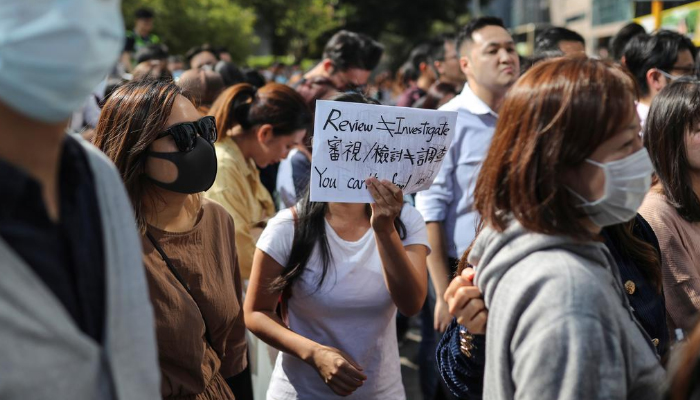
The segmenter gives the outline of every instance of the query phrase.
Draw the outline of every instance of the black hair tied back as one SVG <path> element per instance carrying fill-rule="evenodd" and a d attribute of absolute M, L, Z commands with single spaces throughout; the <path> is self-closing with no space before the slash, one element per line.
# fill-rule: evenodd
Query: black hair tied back
<path fill-rule="evenodd" d="M 256 99 L 257 89 L 251 86 L 249 90 L 243 90 L 237 94 L 233 101 L 233 105 L 231 110 L 236 121 L 240 124 L 243 129 L 248 130 L 255 124 L 250 119 L 250 110 Z"/>

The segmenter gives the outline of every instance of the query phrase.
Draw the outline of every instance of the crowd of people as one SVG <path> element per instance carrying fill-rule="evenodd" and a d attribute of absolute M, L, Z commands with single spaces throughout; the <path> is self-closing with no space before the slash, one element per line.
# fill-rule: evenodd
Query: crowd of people
<path fill-rule="evenodd" d="M 423 399 L 696 399 L 700 394 L 700 251 L 693 241 L 700 238 L 700 62 L 695 45 L 682 34 L 664 30 L 648 33 L 636 23 L 626 26 L 611 40 L 610 61 L 587 56 L 584 37 L 563 27 L 547 28 L 537 36 L 532 57 L 522 57 L 500 18 L 477 17 L 457 31 L 418 45 L 397 71 L 378 71 L 384 46 L 364 34 L 341 30 L 326 43 L 322 59 L 308 71 L 276 64 L 264 71 L 238 68 L 226 49 L 203 44 L 178 57 L 153 33 L 155 14 L 146 8 L 135 12 L 136 25 L 125 33 L 118 0 L 66 0 L 39 7 L 24 0 L 7 0 L 0 10 L 0 252 L 0 399 L 331 399 L 406 399 L 398 348 L 410 316 L 421 322 L 420 385 Z M 409 197 L 388 180 L 366 179 L 372 204 L 311 202 L 309 192 L 315 103 L 320 100 L 456 111 L 453 141 L 430 188 Z"/>

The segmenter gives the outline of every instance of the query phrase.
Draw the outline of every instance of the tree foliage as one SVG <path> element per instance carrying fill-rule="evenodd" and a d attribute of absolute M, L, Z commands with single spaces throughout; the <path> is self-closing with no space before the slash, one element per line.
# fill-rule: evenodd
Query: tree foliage
<path fill-rule="evenodd" d="M 414 41 L 425 39 L 432 34 L 431 29 L 435 21 L 454 22 L 460 16 L 467 12 L 468 1 L 462 0 L 411 0 L 410 2 L 400 1 L 350 0 L 339 0 L 339 6 L 349 8 L 349 13 L 346 28 L 352 30 L 360 31 L 377 38 L 384 33 L 389 33 L 399 35 L 409 40 Z"/>
<path fill-rule="evenodd" d="M 386 45 L 388 57 L 386 63 L 390 65 L 392 69 L 396 69 L 414 46 L 433 37 L 438 33 L 458 31 L 468 12 L 468 1 L 462 0 L 413 0 L 409 2 L 397 0 L 386 0 L 382 1 L 368 0 L 339 0 L 339 7 L 344 7 L 347 11 L 346 29 L 366 33 Z"/>
<path fill-rule="evenodd" d="M 235 61 L 241 62 L 249 55 L 257 41 L 254 31 L 256 16 L 255 10 L 230 0 L 123 0 L 122 6 L 127 26 L 130 30 L 134 24 L 133 12 L 141 7 L 148 7 L 156 13 L 154 31 L 169 48 L 172 54 L 184 54 L 189 48 L 206 43 L 217 46 L 226 46 Z"/>
<path fill-rule="evenodd" d="M 344 8 L 338 6 L 338 0 L 240 0 L 241 4 L 255 9 L 259 18 L 259 24 L 272 33 L 272 51 L 274 55 L 293 55 L 298 59 L 303 57 L 310 53 L 319 53 L 318 40 L 324 34 L 337 30 L 344 25 L 346 13 Z"/>
<path fill-rule="evenodd" d="M 190 47 L 204 43 L 226 46 L 236 61 L 243 61 L 252 51 L 258 42 L 255 30 L 265 36 L 270 35 L 272 55 L 277 56 L 293 55 L 296 60 L 304 58 L 320 58 L 325 42 L 340 29 L 347 29 L 367 34 L 386 44 L 390 63 L 393 67 L 405 57 L 413 46 L 443 31 L 455 31 L 467 12 L 468 1 L 462 0 L 366 0 L 123 0 L 123 8 L 128 27 L 133 26 L 133 12 L 142 5 L 151 8 L 156 12 L 155 31 L 174 53 L 183 53 Z"/>
<path fill-rule="evenodd" d="M 267 27 L 272 34 L 272 51 L 274 55 L 294 55 L 297 60 L 303 57 L 320 58 L 325 42 L 340 29 L 347 29 L 367 34 L 385 44 L 388 64 L 394 69 L 410 51 L 413 46 L 432 37 L 438 33 L 457 30 L 460 23 L 465 21 L 469 1 L 462 0 L 413 0 L 409 2 L 400 0 L 239 0 L 242 5 L 253 7 L 258 14 L 259 23 Z"/>

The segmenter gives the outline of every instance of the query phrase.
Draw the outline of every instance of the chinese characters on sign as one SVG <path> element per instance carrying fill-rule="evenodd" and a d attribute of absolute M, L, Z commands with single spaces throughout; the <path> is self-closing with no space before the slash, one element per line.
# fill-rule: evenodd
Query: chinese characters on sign
<path fill-rule="evenodd" d="M 452 112 L 329 101 L 318 101 L 316 106 L 311 177 L 311 201 L 329 202 L 368 203 L 373 201 L 364 180 L 370 176 L 391 181 L 403 189 L 404 194 L 414 193 L 428 188 L 434 180 L 452 141 L 457 114 Z"/>

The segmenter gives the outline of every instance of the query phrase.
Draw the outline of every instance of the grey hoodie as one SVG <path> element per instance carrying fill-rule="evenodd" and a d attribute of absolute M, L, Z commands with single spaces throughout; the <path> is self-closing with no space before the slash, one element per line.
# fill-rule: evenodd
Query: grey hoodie
<path fill-rule="evenodd" d="M 569 237 L 537 234 L 528 231 L 514 220 L 502 234 L 488 227 L 480 233 L 468 261 L 476 267 L 476 282 L 484 297 L 489 313 L 486 346 L 486 367 L 484 385 L 484 399 L 661 399 L 664 373 L 650 339 L 634 317 L 620 282 L 614 260 L 603 243 L 577 241 Z"/>

